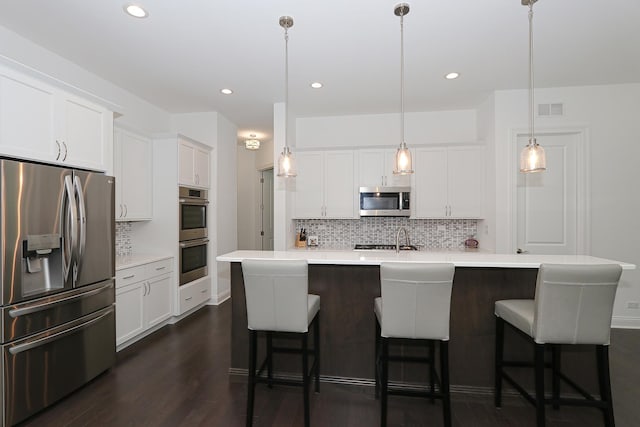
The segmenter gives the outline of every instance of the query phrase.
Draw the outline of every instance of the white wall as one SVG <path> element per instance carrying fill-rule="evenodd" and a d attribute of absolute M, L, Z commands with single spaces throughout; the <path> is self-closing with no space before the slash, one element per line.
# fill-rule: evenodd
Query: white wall
<path fill-rule="evenodd" d="M 536 103 L 563 102 L 565 107 L 565 115 L 559 118 L 537 119 L 536 130 L 567 128 L 586 128 L 590 154 L 591 184 L 590 205 L 591 221 L 591 242 L 590 255 L 629 262 L 640 266 L 640 228 L 637 224 L 640 207 L 640 197 L 636 188 L 640 180 L 640 170 L 637 166 L 640 151 L 640 84 L 536 89 Z M 509 175 L 518 167 L 508 153 L 513 153 L 510 138 L 513 129 L 526 129 L 528 115 L 527 90 L 501 91 L 495 93 L 495 130 L 496 194 L 496 223 L 506 225 L 496 230 L 496 251 L 501 252 L 512 251 Z M 629 301 L 640 301 L 640 270 L 624 271 L 618 291 L 614 311 L 614 325 L 640 327 L 640 310 L 626 308 Z"/>
<path fill-rule="evenodd" d="M 247 250 L 251 250 L 260 249 L 256 247 L 257 211 L 257 206 L 259 202 L 260 193 L 259 180 L 259 174 L 255 167 L 257 154 L 263 147 L 257 152 L 248 150 L 244 147 L 244 143 L 237 146 L 237 182 L 238 186 L 237 211 L 237 217 L 238 249 Z"/>
<path fill-rule="evenodd" d="M 300 149 L 310 148 L 339 147 L 394 146 L 400 144 L 400 114 L 364 114 L 359 115 L 300 118 L 296 119 L 296 146 Z M 473 142 L 477 141 L 476 118 L 476 110 L 458 110 L 453 111 L 419 112 L 405 113 L 405 138 L 408 146 L 450 143 Z"/>

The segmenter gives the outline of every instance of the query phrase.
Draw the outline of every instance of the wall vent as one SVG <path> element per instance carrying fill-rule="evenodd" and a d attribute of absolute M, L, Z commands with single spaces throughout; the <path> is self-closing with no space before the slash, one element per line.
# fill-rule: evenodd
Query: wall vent
<path fill-rule="evenodd" d="M 563 116 L 564 108 L 563 103 L 551 103 L 547 104 L 538 104 L 538 116 L 542 117 L 557 116 Z"/>

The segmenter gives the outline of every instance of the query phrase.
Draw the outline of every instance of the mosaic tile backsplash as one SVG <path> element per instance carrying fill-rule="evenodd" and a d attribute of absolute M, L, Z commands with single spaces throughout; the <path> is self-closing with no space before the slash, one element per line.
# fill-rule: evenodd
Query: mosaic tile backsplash
<path fill-rule="evenodd" d="M 116 256 L 128 256 L 132 255 L 132 247 L 131 238 L 132 224 L 129 222 L 116 222 L 116 227 L 115 248 Z"/>
<path fill-rule="evenodd" d="M 305 228 L 307 235 L 317 235 L 319 247 L 336 248 L 350 247 L 357 243 L 364 244 L 395 244 L 396 234 L 400 227 L 404 227 L 409 234 L 411 245 L 421 245 L 427 249 L 442 248 L 451 249 L 464 247 L 464 241 L 470 237 L 477 234 L 477 220 L 410 219 L 398 217 L 372 217 L 355 220 L 331 220 L 325 219 L 293 220 L 295 229 Z M 403 244 L 403 234 L 400 240 Z"/>

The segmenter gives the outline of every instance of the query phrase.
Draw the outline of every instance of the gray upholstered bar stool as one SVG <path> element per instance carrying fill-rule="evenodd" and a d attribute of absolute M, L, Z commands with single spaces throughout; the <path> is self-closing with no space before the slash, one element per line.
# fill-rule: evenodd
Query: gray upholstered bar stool
<path fill-rule="evenodd" d="M 614 427 L 614 421 L 609 372 L 608 352 L 614 299 L 622 268 L 618 265 L 564 265 L 542 264 L 538 273 L 534 300 L 504 300 L 495 302 L 496 328 L 495 376 L 495 406 L 501 407 L 502 378 L 508 382 L 536 407 L 537 427 L 545 426 L 545 404 L 552 404 L 555 410 L 561 405 L 595 406 L 602 410 L 606 427 Z M 596 399 L 561 371 L 561 345 L 584 344 L 595 345 L 596 351 L 600 400 Z M 503 361 L 504 326 L 506 322 L 534 344 L 534 363 Z M 508 374 L 503 367 L 533 366 L 535 370 L 535 397 L 531 395 Z M 585 398 L 560 398 L 560 381 L 561 379 Z M 544 367 L 552 367 L 552 388 L 551 398 L 545 398 Z M 546 348 L 551 349 L 551 365 L 545 364 L 544 357 Z"/>
<path fill-rule="evenodd" d="M 304 397 L 304 414 L 305 426 L 309 426 L 309 386 L 311 374 L 315 374 L 315 391 L 319 393 L 319 320 L 320 296 L 308 294 L 308 266 L 306 260 L 243 260 L 242 266 L 246 299 L 249 336 L 249 362 L 248 379 L 247 426 L 252 426 L 255 389 L 255 384 L 259 382 L 269 384 L 302 385 Z M 283 379 L 274 379 L 272 374 L 273 356 L 275 352 L 286 353 L 297 353 L 302 355 L 302 382 Z M 272 343 L 273 334 L 298 335 L 301 342 L 300 348 L 274 347 Z M 257 372 L 257 338 L 259 330 L 265 332 L 267 344 L 266 358 Z M 308 350 L 308 330 L 313 323 L 314 349 Z M 309 353 L 313 353 L 313 365 L 309 370 L 308 359 Z M 261 376 L 266 366 L 267 377 Z"/>
<path fill-rule="evenodd" d="M 381 407 L 381 426 L 385 426 L 387 419 L 387 396 L 391 394 L 398 395 L 421 396 L 442 399 L 443 403 L 444 426 L 451 426 L 449 383 L 448 352 L 451 292 L 455 268 L 453 264 L 417 263 L 382 263 L 380 267 L 381 289 L 382 296 L 374 300 L 374 310 L 376 317 L 376 398 L 380 393 Z M 390 389 L 388 385 L 388 361 L 399 361 L 429 364 L 430 391 L 399 389 Z M 428 357 L 419 357 L 389 355 L 389 342 L 395 339 L 428 340 Z M 435 367 L 435 344 L 436 340 L 439 344 L 440 358 L 440 378 L 437 378 Z M 437 393 L 434 386 L 435 381 L 439 386 Z"/>

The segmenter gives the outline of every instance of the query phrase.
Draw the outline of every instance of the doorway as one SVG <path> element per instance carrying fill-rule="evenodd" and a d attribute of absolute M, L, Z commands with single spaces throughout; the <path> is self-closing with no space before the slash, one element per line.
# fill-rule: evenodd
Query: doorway
<path fill-rule="evenodd" d="M 586 139 L 584 130 L 547 132 L 536 135 L 538 142 L 546 151 L 547 170 L 540 173 L 523 174 L 516 171 L 515 208 L 513 212 L 514 235 L 516 252 L 523 253 L 565 255 L 587 254 L 589 245 L 588 179 Z M 519 150 L 527 144 L 528 135 L 519 134 L 514 138 L 517 148 L 514 164 L 518 165 Z"/>
<path fill-rule="evenodd" d="M 269 168 L 261 171 L 261 176 L 260 181 L 261 187 L 260 211 L 261 221 L 260 237 L 262 250 L 273 250 L 274 244 L 274 206 L 273 202 L 274 198 L 274 185 L 273 168 Z"/>

